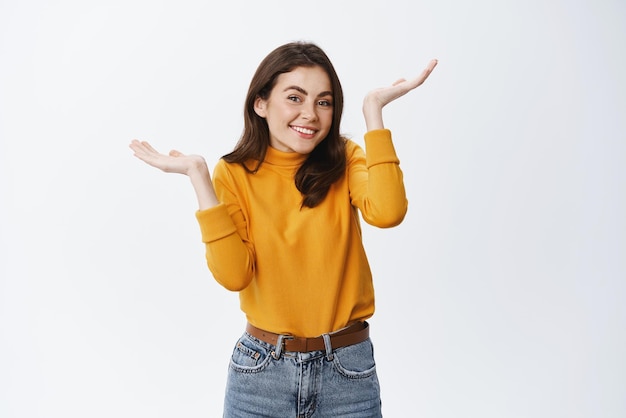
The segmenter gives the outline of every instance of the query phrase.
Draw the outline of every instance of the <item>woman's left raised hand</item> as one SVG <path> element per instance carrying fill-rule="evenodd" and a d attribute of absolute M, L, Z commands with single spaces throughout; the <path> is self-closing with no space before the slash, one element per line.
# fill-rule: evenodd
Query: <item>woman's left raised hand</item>
<path fill-rule="evenodd" d="M 366 95 L 363 104 L 363 112 L 365 117 L 368 130 L 383 128 L 382 115 L 382 108 L 386 105 L 423 84 L 434 69 L 438 62 L 436 59 L 433 59 L 419 76 L 409 80 L 403 79 L 399 79 L 390 86 L 378 88 L 371 91 Z"/>
<path fill-rule="evenodd" d="M 368 93 L 366 100 L 372 100 L 377 102 L 381 108 L 396 99 L 404 95 L 424 83 L 434 69 L 438 62 L 435 58 L 429 62 L 428 65 L 419 76 L 409 80 L 403 79 L 399 79 L 390 86 L 376 89 Z"/>

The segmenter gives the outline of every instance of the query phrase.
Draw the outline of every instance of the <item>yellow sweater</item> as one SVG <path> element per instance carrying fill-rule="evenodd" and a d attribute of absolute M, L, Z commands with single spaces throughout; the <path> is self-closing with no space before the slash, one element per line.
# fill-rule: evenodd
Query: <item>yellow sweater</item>
<path fill-rule="evenodd" d="M 196 213 L 206 251 L 207 264 L 216 280 L 228 290 L 239 291 L 241 308 L 252 325 L 272 332 L 311 337 L 339 329 L 354 321 L 367 319 L 374 314 L 374 293 L 371 272 L 362 243 L 358 209 L 366 222 L 379 227 L 393 227 L 401 222 L 407 210 L 407 204 L 402 175 L 389 129 L 368 132 L 365 136 L 366 156 L 361 147 L 348 139 L 346 147 L 347 165 L 346 174 L 331 187 L 324 201 L 314 208 L 301 207 L 302 196 L 294 185 L 294 174 L 306 157 L 296 153 L 286 153 L 268 147 L 266 159 L 256 174 L 247 173 L 240 164 L 230 164 L 220 159 L 214 170 L 213 181 L 220 205 Z"/>

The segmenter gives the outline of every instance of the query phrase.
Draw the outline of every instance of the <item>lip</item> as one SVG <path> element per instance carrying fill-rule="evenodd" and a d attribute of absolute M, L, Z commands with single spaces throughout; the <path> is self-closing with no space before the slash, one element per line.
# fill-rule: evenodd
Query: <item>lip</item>
<path fill-rule="evenodd" d="M 311 127 L 294 125 L 290 125 L 290 129 L 295 132 L 301 137 L 306 138 L 312 138 L 316 135 L 319 130 Z"/>

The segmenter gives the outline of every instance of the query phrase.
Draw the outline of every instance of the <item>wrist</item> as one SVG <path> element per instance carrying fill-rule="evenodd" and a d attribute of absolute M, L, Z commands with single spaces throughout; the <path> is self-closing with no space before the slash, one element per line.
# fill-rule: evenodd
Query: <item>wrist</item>
<path fill-rule="evenodd" d="M 203 210 L 217 205 L 219 202 L 215 193 L 208 168 L 204 159 L 198 159 L 189 169 L 187 174 L 195 191 L 198 202 L 199 210 Z"/>
<path fill-rule="evenodd" d="M 370 131 L 378 129 L 383 129 L 384 127 L 382 116 L 382 107 L 379 101 L 371 95 L 367 95 L 364 100 L 362 109 L 366 124 L 367 131 Z"/>
<path fill-rule="evenodd" d="M 208 176 L 209 172 L 208 167 L 204 158 L 200 157 L 193 160 L 189 166 L 186 173 L 191 179 L 195 178 Z"/>

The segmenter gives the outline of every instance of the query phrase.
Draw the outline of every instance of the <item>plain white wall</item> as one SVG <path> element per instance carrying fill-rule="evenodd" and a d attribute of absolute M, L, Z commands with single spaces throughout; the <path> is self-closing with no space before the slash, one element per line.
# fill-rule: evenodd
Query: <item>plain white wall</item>
<path fill-rule="evenodd" d="M 159 172 L 133 158 L 127 145 L 132 138 L 147 139 L 164 152 L 172 148 L 204 155 L 211 165 L 233 147 L 242 129 L 242 100 L 255 67 L 271 49 L 289 40 L 314 40 L 331 55 L 347 94 L 343 131 L 360 143 L 364 128 L 359 106 L 367 90 L 419 73 L 431 57 L 441 62 L 425 85 L 385 109 L 385 121 L 393 131 L 406 179 L 411 211 L 400 227 L 380 231 L 364 225 L 364 237 L 375 276 L 378 310 L 371 322 L 386 417 L 622 417 L 626 415 L 626 256 L 626 81 L 626 5 L 617 1 L 361 1 L 106 1 L 2 1 L 0 8 L 0 417 L 218 417 L 221 411 L 228 356 L 245 323 L 235 295 L 217 286 L 207 269 L 194 213 L 196 202 L 187 178 Z"/>

